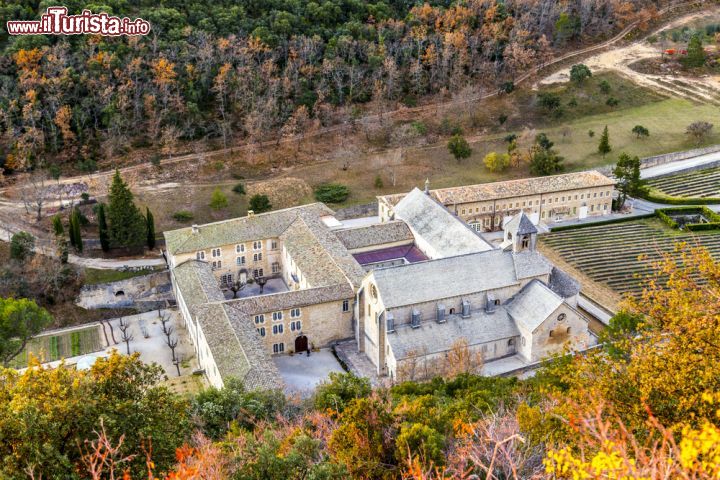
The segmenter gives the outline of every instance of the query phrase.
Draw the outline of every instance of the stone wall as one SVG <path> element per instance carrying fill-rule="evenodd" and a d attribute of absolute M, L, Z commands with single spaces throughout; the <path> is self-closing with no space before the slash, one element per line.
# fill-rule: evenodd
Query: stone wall
<path fill-rule="evenodd" d="M 653 156 L 641 159 L 641 169 L 653 167 L 677 161 L 684 160 L 712 153 L 720 152 L 720 145 L 713 145 L 713 146 L 665 154 Z M 609 165 L 595 169 L 603 174 L 612 178 L 612 171 L 615 165 Z M 682 171 L 688 171 L 706 168 L 720 164 L 720 161 L 686 169 Z M 669 175 L 677 173 L 676 171 L 668 174 Z"/>
<path fill-rule="evenodd" d="M 169 300 L 173 298 L 171 281 L 168 270 L 115 282 L 83 286 L 75 303 L 79 306 L 88 309 L 113 308 L 135 308 L 141 311 L 147 311 L 159 308 L 164 308 Z"/>
<path fill-rule="evenodd" d="M 336 211 L 336 218 L 341 221 L 347 219 L 367 217 L 378 215 L 378 207 L 377 202 L 342 208 Z"/>

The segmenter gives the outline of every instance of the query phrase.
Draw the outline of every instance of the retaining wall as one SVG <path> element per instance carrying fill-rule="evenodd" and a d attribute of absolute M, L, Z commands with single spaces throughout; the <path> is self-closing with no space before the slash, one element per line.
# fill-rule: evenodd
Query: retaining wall
<path fill-rule="evenodd" d="M 707 147 L 659 155 L 648 157 L 641 159 L 641 169 L 643 169 L 691 158 L 712 153 L 720 152 L 720 144 Z M 690 167 L 682 170 L 682 172 L 708 168 L 713 166 L 720 165 L 720 161 L 694 167 Z M 603 166 L 596 169 L 596 170 L 607 176 L 612 177 L 612 172 L 614 165 Z M 672 172 L 667 174 L 658 176 L 653 178 L 659 178 L 666 175 L 673 175 L 679 172 Z"/>
<path fill-rule="evenodd" d="M 88 309 L 115 308 L 135 308 L 141 311 L 147 311 L 165 307 L 168 299 L 172 299 L 172 286 L 168 271 L 162 271 L 115 282 L 83 286 L 75 303 L 79 306 Z"/>

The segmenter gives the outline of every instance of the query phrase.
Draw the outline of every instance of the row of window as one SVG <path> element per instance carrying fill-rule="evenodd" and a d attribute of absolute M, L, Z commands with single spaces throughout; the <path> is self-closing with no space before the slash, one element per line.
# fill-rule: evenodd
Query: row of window
<path fill-rule="evenodd" d="M 222 248 L 212 248 L 211 251 L 211 258 L 217 258 L 222 257 Z M 253 244 L 253 250 L 257 251 L 262 249 L 263 245 L 263 241 L 254 241 Z M 244 244 L 239 244 L 235 246 L 235 253 L 244 253 L 246 250 Z M 199 260 L 204 260 L 206 255 L 205 251 L 198 251 L 196 254 L 196 258 Z M 271 244 L 270 249 L 275 251 L 278 247 L 277 240 L 271 240 Z M 258 251 L 253 257 L 255 261 L 262 261 L 262 253 Z"/>
<path fill-rule="evenodd" d="M 272 320 L 275 322 L 283 320 L 284 316 L 282 311 L 272 312 Z M 301 308 L 294 308 L 290 310 L 290 318 L 299 318 L 301 315 Z M 254 317 L 255 324 L 263 324 L 265 321 L 265 314 L 259 314 Z"/>
<path fill-rule="evenodd" d="M 547 202 L 548 204 L 552 204 L 553 200 L 557 203 L 561 203 L 573 200 L 572 196 L 568 195 L 567 197 L 563 196 L 559 197 L 548 197 Z M 513 209 L 513 203 L 503 204 L 502 207 L 498 207 L 499 210 Z M 533 200 L 528 201 L 522 201 L 522 207 L 533 207 Z M 466 209 L 462 208 L 460 213 L 463 215 L 473 213 L 473 208 Z M 574 194 L 574 200 L 583 200 L 586 196 L 585 194 Z M 611 194 L 610 190 L 605 192 L 599 192 L 599 197 L 607 196 L 608 198 Z M 594 192 L 592 195 L 588 192 L 587 194 L 587 199 L 598 197 L 598 192 Z M 492 207 L 482 206 L 482 212 L 492 211 Z M 515 204 L 514 208 L 520 208 L 521 204 L 518 200 Z M 474 213 L 480 213 L 481 209 L 480 207 L 476 207 Z M 535 206 L 539 206 L 541 204 L 540 200 L 535 200 Z M 546 198 L 541 201 L 543 205 L 546 203 Z"/>
<path fill-rule="evenodd" d="M 299 320 L 290 322 L 289 326 L 291 331 L 296 332 L 300 332 L 302 329 L 302 322 Z M 279 324 L 272 325 L 271 331 L 273 335 L 279 335 L 284 333 L 284 324 Z M 261 326 L 256 328 L 261 337 L 266 337 L 266 327 Z"/>

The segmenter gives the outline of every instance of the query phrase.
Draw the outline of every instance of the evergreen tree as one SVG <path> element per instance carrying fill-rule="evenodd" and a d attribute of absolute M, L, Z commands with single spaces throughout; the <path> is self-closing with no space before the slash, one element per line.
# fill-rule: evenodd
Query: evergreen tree
<path fill-rule="evenodd" d="M 70 244 L 71 246 L 75 247 L 76 245 L 76 241 L 74 223 L 74 216 L 72 211 L 69 216 L 68 223 L 69 221 L 68 228 L 68 233 Z"/>
<path fill-rule="evenodd" d="M 598 152 L 602 154 L 604 159 L 606 154 L 610 152 L 613 149 L 610 145 L 608 128 L 606 125 L 601 136 L 600 142 L 598 148 Z"/>
<path fill-rule="evenodd" d="M 615 207 L 618 210 L 622 209 L 628 196 L 635 195 L 640 191 L 642 184 L 640 176 L 640 161 L 637 156 L 631 157 L 626 153 L 622 153 L 612 173 L 617 180 L 616 188 L 619 194 Z"/>
<path fill-rule="evenodd" d="M 112 182 L 110 189 L 107 216 L 109 227 L 109 236 L 112 244 L 122 247 L 135 247 L 143 245 L 146 240 L 146 223 L 145 219 L 133 202 L 133 195 L 126 183 L 122 180 L 119 170 L 116 170 Z"/>
<path fill-rule="evenodd" d="M 220 210 L 226 208 L 228 205 L 228 200 L 225 194 L 221 191 L 219 187 L 213 190 L 211 198 L 210 207 L 214 210 Z"/>
<path fill-rule="evenodd" d="M 447 147 L 449 151 L 458 162 L 459 162 L 463 159 L 470 157 L 472 153 L 472 149 L 468 143 L 466 139 L 459 134 L 457 134 L 452 136 L 448 142 Z"/>
<path fill-rule="evenodd" d="M 562 164 L 564 158 L 557 153 L 553 148 L 554 143 L 550 141 L 545 133 L 541 133 L 536 136 L 534 144 L 530 152 L 530 170 L 533 175 L 550 175 L 562 171 L 564 168 Z"/>
<path fill-rule="evenodd" d="M 154 249 L 156 241 L 155 236 L 155 229 L 154 218 L 148 207 L 146 210 L 147 236 L 147 245 L 150 250 Z"/>
<path fill-rule="evenodd" d="M 98 220 L 99 238 L 102 250 L 105 252 L 109 251 L 110 247 L 107 222 L 106 217 L 106 207 L 104 203 L 100 203 L 98 206 L 98 210 L 97 214 Z"/>
<path fill-rule="evenodd" d="M 702 41 L 699 35 L 695 33 L 691 38 L 688 45 L 687 53 L 681 61 L 686 68 L 697 68 L 701 67 L 705 64 L 706 60 L 705 52 L 702 46 Z"/>
<path fill-rule="evenodd" d="M 71 214 L 72 235 L 74 238 L 74 245 L 76 249 L 81 254 L 83 250 L 83 244 L 82 235 L 80 227 L 80 212 L 76 207 Z"/>
<path fill-rule="evenodd" d="M 52 219 L 53 231 L 54 229 L 55 236 L 64 236 L 64 229 L 61 216 L 57 213 Z"/>

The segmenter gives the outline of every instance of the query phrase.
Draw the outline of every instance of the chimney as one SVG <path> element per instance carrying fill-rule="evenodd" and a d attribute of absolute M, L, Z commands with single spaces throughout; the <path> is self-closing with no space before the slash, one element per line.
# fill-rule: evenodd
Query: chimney
<path fill-rule="evenodd" d="M 486 312 L 489 313 L 493 313 L 496 309 L 496 299 L 493 295 L 489 294 L 487 296 L 486 308 Z"/>
<path fill-rule="evenodd" d="M 196 234 L 199 233 L 199 226 L 197 224 L 193 224 L 191 228 L 192 234 Z"/>
<path fill-rule="evenodd" d="M 253 210 L 248 210 L 247 212 L 247 216 L 249 217 L 253 217 L 255 215 Z"/>
<path fill-rule="evenodd" d="M 427 195 L 431 194 L 430 193 L 429 185 L 430 186 L 429 178 L 426 178 L 425 185 L 424 193 Z"/>
<path fill-rule="evenodd" d="M 470 311 L 470 302 L 467 300 L 463 300 L 462 303 L 462 315 L 461 313 L 462 318 L 469 318 L 471 314 Z"/>

